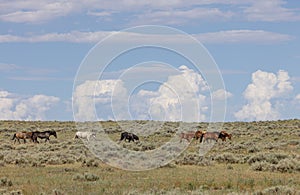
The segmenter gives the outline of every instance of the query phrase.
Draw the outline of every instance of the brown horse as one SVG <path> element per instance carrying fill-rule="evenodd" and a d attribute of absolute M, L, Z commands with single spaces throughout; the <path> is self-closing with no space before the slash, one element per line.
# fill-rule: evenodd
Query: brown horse
<path fill-rule="evenodd" d="M 32 134 L 33 136 L 33 132 L 29 132 L 23 131 L 22 132 L 18 132 L 14 134 L 12 140 L 15 140 L 14 143 L 17 141 L 20 143 L 21 143 L 20 140 L 21 139 L 25 140 L 24 141 L 24 143 L 26 143 L 26 139 L 31 139 L 31 141 L 33 141 Z"/>
<path fill-rule="evenodd" d="M 206 132 L 205 131 L 197 130 L 195 133 L 194 137 L 195 137 L 197 141 L 200 137 L 200 144 L 202 141 L 203 137 Z"/>
<path fill-rule="evenodd" d="M 223 140 L 221 141 L 226 141 L 227 136 L 230 141 L 232 136 L 232 135 L 223 130 L 221 132 L 220 130 L 219 138 Z"/>
<path fill-rule="evenodd" d="M 180 135 L 180 141 L 181 143 L 183 139 L 185 139 L 189 141 L 189 143 L 191 139 L 194 138 L 195 138 L 195 132 L 193 131 L 190 131 L 186 132 L 182 132 Z"/>
<path fill-rule="evenodd" d="M 207 132 L 203 134 L 203 142 L 206 142 L 204 141 L 208 142 L 208 140 L 215 140 L 217 142 L 219 138 L 219 134 L 221 133 L 218 132 Z M 202 141 L 201 139 L 200 142 Z"/>

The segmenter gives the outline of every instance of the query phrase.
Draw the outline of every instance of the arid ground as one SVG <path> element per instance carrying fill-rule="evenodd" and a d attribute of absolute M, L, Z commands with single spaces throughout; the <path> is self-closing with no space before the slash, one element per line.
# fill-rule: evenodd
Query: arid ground
<path fill-rule="evenodd" d="M 199 140 L 193 140 L 185 151 L 168 164 L 151 170 L 137 171 L 128 171 L 109 166 L 93 155 L 80 139 L 73 139 L 78 128 L 74 122 L 44 121 L 0 121 L 0 194 L 248 194 L 300 194 L 300 120 L 285 120 L 283 121 L 244 122 L 229 122 L 223 124 L 223 129 L 232 134 L 232 139 L 225 142 L 219 141 L 203 156 L 199 155 L 199 149 L 210 143 L 199 143 Z M 188 123 L 144 121 L 123 121 L 119 122 L 107 121 L 98 123 L 102 126 L 109 138 L 123 147 L 133 151 L 150 151 L 159 147 L 175 136 L 179 126 L 184 126 L 188 130 L 194 131 L 199 129 L 206 130 L 208 123 Z M 54 130 L 58 133 L 57 139 L 50 137 L 50 142 L 45 143 L 41 139 L 39 144 L 31 143 L 28 139 L 26 144 L 15 142 L 11 138 L 16 131 L 37 131 Z M 147 123 L 147 128 L 154 128 L 159 127 L 158 131 L 148 135 L 140 136 L 140 142 L 118 142 L 121 133 L 125 127 L 133 131 L 137 124 L 143 125 Z M 87 123 L 87 129 L 91 124 Z"/>

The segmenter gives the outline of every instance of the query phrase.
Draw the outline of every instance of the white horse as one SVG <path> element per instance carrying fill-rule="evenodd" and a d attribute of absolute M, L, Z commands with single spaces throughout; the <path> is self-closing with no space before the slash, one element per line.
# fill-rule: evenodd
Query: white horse
<path fill-rule="evenodd" d="M 76 133 L 74 139 L 79 138 L 87 139 L 89 141 L 91 137 L 96 138 L 96 133 L 92 132 L 83 132 L 79 131 L 77 132 Z"/>

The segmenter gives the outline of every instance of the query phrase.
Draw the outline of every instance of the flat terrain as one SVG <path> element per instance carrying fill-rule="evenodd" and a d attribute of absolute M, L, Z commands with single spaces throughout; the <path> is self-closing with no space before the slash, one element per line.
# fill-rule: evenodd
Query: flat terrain
<path fill-rule="evenodd" d="M 93 155 L 80 139 L 73 140 L 76 130 L 89 130 L 97 123 L 85 123 L 79 127 L 73 122 L 45 121 L 26 122 L 22 121 L 0 121 L 0 194 L 235 194 L 243 194 L 247 193 L 260 194 L 300 194 L 300 120 L 285 120 L 287 121 L 240 122 L 224 123 L 222 129 L 232 134 L 232 139 L 225 142 L 219 141 L 203 156 L 198 153 L 212 143 L 201 143 L 197 140 L 193 140 L 189 145 L 187 141 L 183 140 L 184 144 L 188 145 L 187 149 L 167 165 L 163 165 L 155 169 L 142 171 L 127 171 L 107 165 Z M 108 121 L 99 123 L 109 138 L 121 147 L 131 151 L 148 152 L 160 147 L 174 137 L 180 141 L 176 132 L 181 126 L 185 131 L 192 130 L 207 130 L 208 124 L 202 123 L 157 122 L 153 121 L 123 121 L 119 122 Z M 50 137 L 50 142 L 45 143 L 41 139 L 39 144 L 32 143 L 28 140 L 26 144 L 12 141 L 12 136 L 16 131 L 56 130 L 58 138 Z M 140 139 L 139 143 L 118 142 L 120 133 L 125 130 L 132 131 L 139 135 Z"/>

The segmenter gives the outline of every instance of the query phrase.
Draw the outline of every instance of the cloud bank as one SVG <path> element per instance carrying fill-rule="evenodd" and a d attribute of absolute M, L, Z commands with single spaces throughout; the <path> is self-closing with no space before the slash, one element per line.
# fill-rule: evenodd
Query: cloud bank
<path fill-rule="evenodd" d="M 235 113 L 235 117 L 239 120 L 276 120 L 280 118 L 280 112 L 276 106 L 279 102 L 281 97 L 282 99 L 289 94 L 293 89 L 292 84 L 291 86 L 290 78 L 287 72 L 283 70 L 279 70 L 277 74 L 262 71 L 258 70 L 252 74 L 252 83 L 249 84 L 244 92 L 244 96 L 248 103 L 242 107 L 242 109 Z"/>
<path fill-rule="evenodd" d="M 157 89 L 150 90 L 145 88 L 137 82 L 135 92 L 130 94 L 133 90 L 126 87 L 128 81 L 119 79 L 111 80 L 86 81 L 75 88 L 73 96 L 74 100 L 74 113 L 75 119 L 80 121 L 89 120 L 149 120 L 172 121 L 203 121 L 207 120 L 207 116 L 210 105 L 210 93 L 208 85 L 200 74 L 183 65 L 178 68 L 178 73 L 168 76 L 166 81 L 160 84 Z M 230 93 L 220 89 L 213 95 L 217 98 L 225 98 L 224 93 L 230 94 Z M 131 82 L 130 86 L 135 86 Z M 95 118 L 95 112 L 97 115 Z"/>
<path fill-rule="evenodd" d="M 46 118 L 46 112 L 51 109 L 54 105 L 58 103 L 60 99 L 56 97 L 52 96 L 40 95 L 36 95 L 29 97 L 22 97 L 16 94 L 11 93 L 7 91 L 0 91 L 0 120 L 45 120 Z"/>

